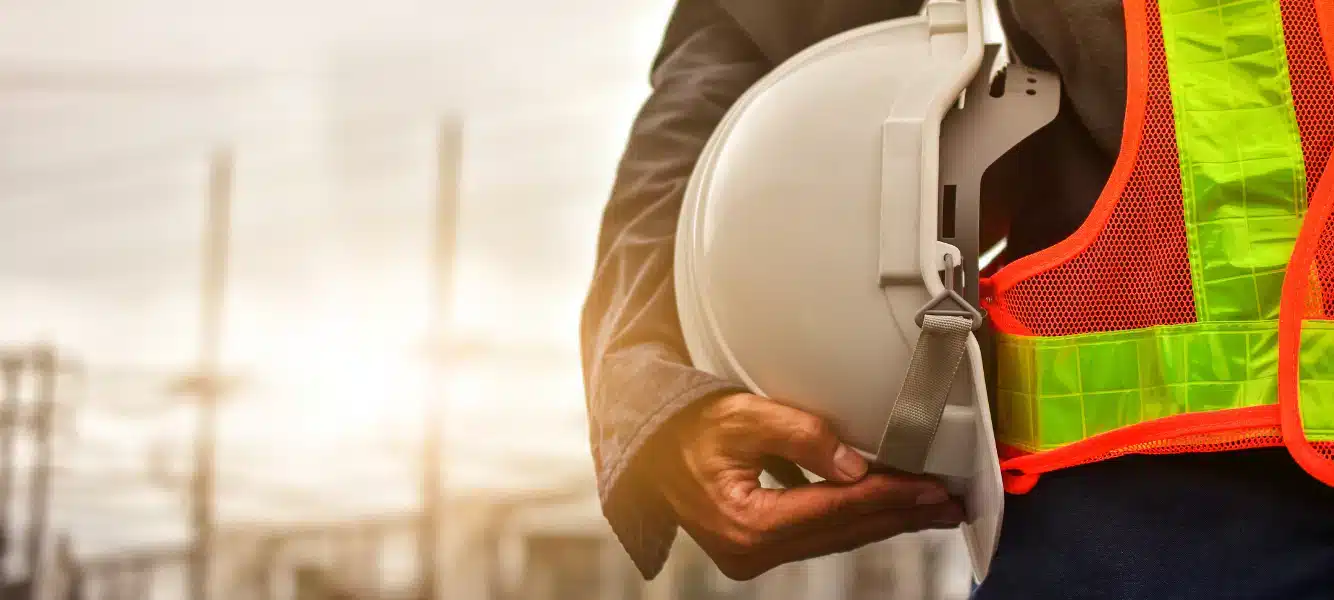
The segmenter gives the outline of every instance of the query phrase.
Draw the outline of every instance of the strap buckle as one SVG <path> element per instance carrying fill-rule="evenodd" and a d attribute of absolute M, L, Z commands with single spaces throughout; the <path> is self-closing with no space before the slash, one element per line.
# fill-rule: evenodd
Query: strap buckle
<path fill-rule="evenodd" d="M 973 306 L 955 291 L 954 287 L 956 267 L 951 254 L 944 254 L 945 270 L 944 289 L 918 311 L 915 316 L 915 323 L 922 328 L 926 315 L 970 318 L 972 331 L 979 331 L 985 320 L 985 314 Z M 948 306 L 948 302 L 952 302 L 954 307 Z"/>

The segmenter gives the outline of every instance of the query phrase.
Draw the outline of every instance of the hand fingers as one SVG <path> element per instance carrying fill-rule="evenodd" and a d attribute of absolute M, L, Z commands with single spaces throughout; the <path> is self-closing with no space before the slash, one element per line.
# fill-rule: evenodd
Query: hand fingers
<path fill-rule="evenodd" d="M 757 488 L 751 492 L 747 508 L 752 511 L 755 527 L 780 537 L 784 531 L 805 529 L 809 525 L 841 520 L 849 516 L 864 515 L 890 509 L 908 509 L 923 506 L 934 506 L 948 501 L 948 494 L 941 482 L 922 476 L 899 474 L 873 473 L 852 484 L 821 483 L 797 488 L 780 490 Z"/>
<path fill-rule="evenodd" d="M 933 478 L 901 473 L 869 473 L 868 462 L 842 443 L 825 421 L 793 408 L 757 396 L 742 394 L 723 398 L 705 407 L 681 434 L 683 459 L 662 491 L 683 525 L 732 578 L 750 578 L 785 562 L 850 549 L 906 531 L 954 525 L 963 518 L 961 509 L 950 499 L 943 485 Z M 760 487 L 756 478 L 767 457 L 779 457 L 797 463 L 828 481 L 789 489 L 773 490 Z"/>
<path fill-rule="evenodd" d="M 937 483 L 921 477 L 875 473 L 854 484 L 817 483 L 795 489 L 775 490 L 751 487 L 749 492 L 735 497 L 722 497 L 717 494 L 718 486 L 694 484 L 692 477 L 683 472 L 677 477 L 668 477 L 674 483 L 663 488 L 664 496 L 676 511 L 681 523 L 702 545 L 735 553 L 744 553 L 770 547 L 803 537 L 819 531 L 859 527 L 858 522 L 869 515 L 895 511 L 938 510 L 949 503 L 949 498 Z"/>
<path fill-rule="evenodd" d="M 790 460 L 826 480 L 847 483 L 856 481 L 865 475 L 869 466 L 865 459 L 842 443 L 829 425 L 822 419 L 774 401 L 750 394 L 730 398 L 720 407 L 725 413 L 724 420 L 730 424 L 724 430 L 729 439 L 723 444 L 725 448 L 745 454 L 742 458 L 757 461 L 764 455 L 773 455 Z"/>
<path fill-rule="evenodd" d="M 901 534 L 929 529 L 953 528 L 963 520 L 963 510 L 957 502 L 950 501 L 941 504 L 903 509 L 891 509 L 860 516 L 853 520 L 809 530 L 802 535 L 778 542 L 747 547 L 729 546 L 706 548 L 724 574 L 739 581 L 751 579 L 781 564 L 837 553 L 845 552 Z"/>

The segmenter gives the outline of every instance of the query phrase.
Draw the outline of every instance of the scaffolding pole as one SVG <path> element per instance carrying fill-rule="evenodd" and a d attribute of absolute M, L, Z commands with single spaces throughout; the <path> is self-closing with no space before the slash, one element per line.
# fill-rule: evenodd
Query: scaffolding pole
<path fill-rule="evenodd" d="M 3 379 L 3 385 L 0 397 L 0 588 L 7 582 L 7 567 L 8 553 L 12 540 L 11 514 L 10 510 L 15 467 L 14 460 L 14 446 L 16 433 L 20 423 L 20 380 L 24 366 L 24 359 L 15 353 L 6 353 L 0 356 L 0 375 Z"/>
<path fill-rule="evenodd" d="M 209 600 L 210 572 L 215 522 L 216 437 L 218 404 L 221 392 L 219 365 L 229 241 L 231 192 L 233 164 L 230 152 L 218 152 L 213 158 L 210 170 L 208 215 L 204 247 L 201 284 L 200 339 L 197 365 L 192 387 L 198 400 L 197 427 L 194 448 L 194 463 L 190 489 L 190 514 L 193 537 L 189 555 L 187 578 L 190 600 Z"/>
<path fill-rule="evenodd" d="M 423 600 L 437 600 L 441 599 L 440 549 L 445 506 L 443 472 L 443 438 L 446 370 L 448 325 L 452 303 L 454 268 L 457 240 L 457 219 L 460 191 L 463 126 L 460 119 L 446 119 L 440 127 L 437 144 L 437 173 L 431 275 L 428 333 L 434 357 L 429 369 L 422 449 L 421 505 L 422 511 L 418 541 L 421 596 Z"/>
<path fill-rule="evenodd" d="M 31 582 L 35 589 L 40 579 L 46 538 L 53 453 L 53 424 L 55 415 L 57 360 L 55 348 L 43 345 L 34 348 L 32 365 L 34 372 L 33 414 L 32 431 L 35 450 L 29 484 L 29 499 L 26 558 Z"/>

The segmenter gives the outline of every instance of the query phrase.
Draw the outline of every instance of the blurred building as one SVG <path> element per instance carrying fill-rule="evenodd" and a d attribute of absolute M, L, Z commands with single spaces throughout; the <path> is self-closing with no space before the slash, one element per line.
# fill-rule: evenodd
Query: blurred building
<path fill-rule="evenodd" d="M 643 582 L 603 521 L 592 489 L 580 491 L 499 498 L 453 498 L 441 567 L 445 586 L 441 598 L 472 600 L 950 600 L 967 598 L 969 576 L 961 539 L 951 531 L 908 535 L 845 554 L 783 566 L 750 582 L 729 581 L 687 536 L 680 536 L 664 571 L 652 582 Z M 216 572 L 214 598 L 233 600 L 420 600 L 412 557 L 416 519 L 413 514 L 394 517 L 352 519 L 334 523 L 270 523 L 228 526 L 221 534 L 214 561 Z M 87 600 L 151 600 L 180 598 L 184 548 L 163 548 L 83 560 L 76 564 L 54 563 L 40 595 L 44 600 L 72 600 L 71 585 L 78 585 Z"/>

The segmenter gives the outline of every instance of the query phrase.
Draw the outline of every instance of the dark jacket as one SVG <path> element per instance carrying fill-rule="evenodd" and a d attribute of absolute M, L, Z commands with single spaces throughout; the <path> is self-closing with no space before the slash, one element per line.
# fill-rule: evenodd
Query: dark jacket
<path fill-rule="evenodd" d="M 677 318 L 672 277 L 673 241 L 684 188 L 707 138 L 733 102 L 751 85 L 788 57 L 827 37 L 866 24 L 916 13 L 922 0 L 678 0 L 651 69 L 652 91 L 635 120 L 603 218 L 593 282 L 582 314 L 581 342 L 591 442 L 605 516 L 643 574 L 651 578 L 661 569 L 678 524 L 654 485 L 654 434 L 684 408 L 704 399 L 744 389 L 691 368 Z M 1087 213 L 1110 169 L 1119 141 L 1124 98 L 1124 27 L 1118 0 L 1025 0 L 1022 11 L 1001 7 L 1012 49 L 1029 65 L 1061 72 L 1068 89 L 1059 119 L 1005 159 L 1006 163 L 984 188 L 984 202 L 1005 205 L 1016 220 L 1010 234 L 1010 249 L 1021 253 L 1048 245 L 1074 230 Z M 1039 171 L 1044 186 L 1040 193 L 1029 189 Z"/>

